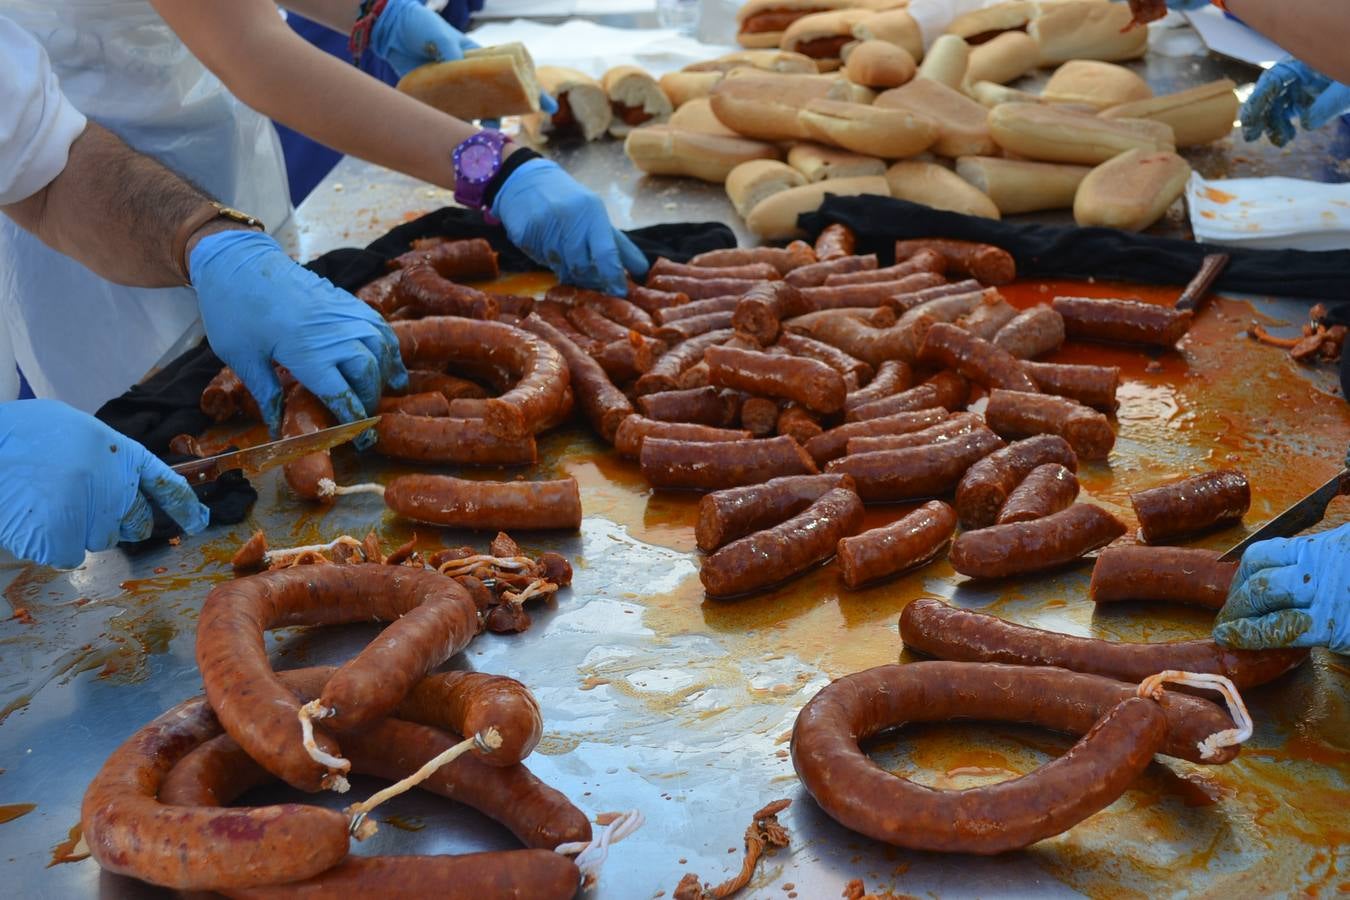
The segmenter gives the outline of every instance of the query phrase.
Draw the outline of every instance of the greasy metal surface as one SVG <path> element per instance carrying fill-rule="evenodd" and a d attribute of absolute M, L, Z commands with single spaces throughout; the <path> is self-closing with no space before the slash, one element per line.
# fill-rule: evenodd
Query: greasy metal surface
<path fill-rule="evenodd" d="M 770 594 L 732 603 L 705 601 L 698 586 L 692 529 L 695 497 L 648 492 L 635 467 L 604 452 L 582 427 L 547 435 L 535 478 L 570 473 L 581 481 L 587 520 L 577 536 L 522 536 L 527 547 L 559 549 L 576 560 L 575 587 L 534 613 L 534 627 L 520 636 L 481 635 L 453 665 L 510 675 L 532 688 L 544 709 L 547 736 L 527 765 L 589 813 L 641 807 L 648 825 L 611 851 L 597 898 L 666 897 L 686 870 L 715 883 L 735 870 L 750 813 L 775 797 L 794 799 L 783 817 L 793 844 L 764 862 L 747 896 L 836 898 L 850 879 L 919 896 L 1140 896 L 1329 893 L 1350 888 L 1344 808 L 1350 793 L 1350 666 L 1323 651 L 1299 671 L 1250 695 L 1258 733 L 1235 763 L 1217 768 L 1158 762 L 1118 802 L 1079 826 L 1030 850 L 990 859 L 908 853 L 862 839 L 826 818 L 796 783 L 785 741 L 798 708 L 830 679 L 898 658 L 897 615 L 909 599 L 927 593 L 1038 626 L 1114 639 L 1161 640 L 1205 634 L 1208 616 L 1196 611 L 1132 605 L 1098 611 L 1085 598 L 1088 565 L 990 588 L 974 588 L 942 562 L 868 591 L 844 592 L 831 565 Z M 376 528 L 391 547 L 412 532 L 370 495 L 347 496 L 327 510 L 293 500 L 275 471 L 257 480 L 261 497 L 249 521 L 132 558 L 116 552 L 95 555 L 73 573 L 4 564 L 0 649 L 0 873 L 10 892 L 27 897 L 152 896 L 155 892 L 131 880 L 103 874 L 91 860 L 48 865 L 77 824 L 83 788 L 111 750 L 140 725 L 201 688 L 192 652 L 195 616 L 210 585 L 229 576 L 228 556 L 257 527 L 265 528 L 273 546 L 305 544 Z M 1257 314 L 1296 323 L 1306 305 L 1224 300 L 1207 304 L 1181 351 L 1152 358 L 1128 349 L 1068 347 L 1055 360 L 1105 362 L 1125 367 L 1118 444 L 1109 464 L 1084 467 L 1084 491 L 1129 519 L 1127 492 L 1183 472 L 1223 465 L 1245 469 L 1254 485 L 1253 528 L 1337 471 L 1350 437 L 1350 414 L 1327 370 L 1308 375 L 1278 350 L 1249 343 L 1240 331 Z M 1026 771 L 1069 745 L 1065 739 L 1028 729 L 963 725 L 910 728 L 874 750 L 881 763 L 932 785 L 966 786 Z M 348 161 L 300 211 L 302 256 L 366 240 L 413 213 L 445 203 L 445 193 Z M 638 182 L 610 144 L 571 157 L 624 225 L 717 217 L 728 212 L 716 189 Z M 513 847 L 511 836 L 484 817 L 415 795 L 389 804 L 390 822 L 358 852 L 426 853 Z M 268 639 L 280 668 L 348 659 L 373 631 L 355 627 L 279 633 Z M 342 482 L 387 478 L 402 468 L 341 448 L 334 455 Z M 1019 306 L 1053 296 L 1057 286 L 1028 284 L 1005 291 Z M 1232 162 L 1232 168 L 1316 159 L 1318 149 Z M 488 540 L 429 528 L 418 532 L 426 546 Z M 1196 543 L 1222 549 L 1244 532 L 1231 527 Z M 1350 501 L 1336 501 L 1325 526 L 1350 519 Z M 896 507 L 868 511 L 869 528 L 906 511 Z M 1074 284 L 1073 293 L 1106 295 L 1111 286 Z M 1169 291 L 1130 291 L 1163 301 Z"/>

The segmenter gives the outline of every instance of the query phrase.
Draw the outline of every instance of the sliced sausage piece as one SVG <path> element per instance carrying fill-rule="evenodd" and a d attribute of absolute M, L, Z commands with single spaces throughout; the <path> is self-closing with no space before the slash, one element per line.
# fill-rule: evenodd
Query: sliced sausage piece
<path fill-rule="evenodd" d="M 1175 483 L 1131 493 L 1130 500 L 1140 524 L 1140 535 L 1146 543 L 1162 543 L 1240 519 L 1250 507 L 1251 497 L 1249 484 L 1244 474 L 1235 470 L 1218 470 L 1187 478 Z"/>
<path fill-rule="evenodd" d="M 896 241 L 895 256 L 897 262 L 902 262 L 922 250 L 928 249 L 938 251 L 946 258 L 948 271 L 965 275 L 987 285 L 1001 285 L 1013 281 L 1016 276 L 1016 267 L 1014 259 L 1008 251 L 992 245 L 960 240 L 930 239 Z"/>
<path fill-rule="evenodd" d="M 385 504 L 397 514 L 411 520 L 450 527 L 497 531 L 538 530 L 578 530 L 582 519 L 582 510 L 578 484 L 574 478 L 543 481 L 519 481 L 499 482 L 462 479 L 447 476 L 418 474 L 397 477 L 385 489 Z"/>
<path fill-rule="evenodd" d="M 951 491 L 969 467 L 990 453 L 1004 446 L 1003 441 L 986 428 L 939 444 L 896 450 L 888 450 L 845 456 L 829 462 L 827 472 L 852 475 L 859 494 L 867 502 L 899 502 L 941 496 Z"/>
<path fill-rule="evenodd" d="M 718 491 L 705 495 L 700 501 L 695 529 L 696 543 L 701 551 L 710 552 L 729 542 L 780 523 L 803 510 L 830 490 L 837 488 L 853 489 L 852 479 L 844 475 L 822 474 L 780 477 L 762 483 Z"/>
<path fill-rule="evenodd" d="M 824 432 L 808 441 L 804 447 L 818 465 L 824 465 L 831 460 L 845 455 L 849 441 L 864 436 L 909 434 L 932 426 L 950 417 L 945 409 L 935 407 L 927 409 L 902 412 L 859 421 L 853 421 Z"/>
<path fill-rule="evenodd" d="M 844 582 L 850 588 L 857 588 L 867 583 L 891 576 L 924 564 L 935 558 L 952 537 L 957 524 L 956 512 L 946 503 L 934 499 L 893 523 L 839 540 L 837 553 Z"/>
<path fill-rule="evenodd" d="M 644 439 L 651 437 L 677 441 L 720 442 L 749 440 L 753 437 L 750 432 L 742 429 L 719 428 L 691 423 L 664 422 L 645 418 L 637 415 L 631 415 L 622 422 L 617 430 L 614 445 L 620 455 L 629 459 L 639 459 Z"/>
<path fill-rule="evenodd" d="M 1009 495 L 995 522 L 999 525 L 1029 521 L 1047 516 L 1069 507 L 1078 496 L 1079 484 L 1075 474 L 1063 465 L 1056 463 L 1049 463 L 1035 468 L 1026 477 Z"/>
<path fill-rule="evenodd" d="M 1006 438 L 1020 438 L 1043 434 L 1055 434 L 1063 437 L 1073 448 L 1079 458 L 1090 460 L 1106 459 L 1115 443 L 1115 434 L 1110 422 L 1105 415 L 1068 398 L 995 389 L 990 394 L 985 416 L 990 428 Z"/>
<path fill-rule="evenodd" d="M 812 460 L 795 440 L 785 435 L 767 439 L 714 443 L 668 440 L 649 437 L 643 441 L 640 456 L 641 471 L 645 479 L 656 488 L 711 491 L 763 482 L 775 477 L 819 473 Z"/>
<path fill-rule="evenodd" d="M 1052 308 L 1064 318 L 1067 337 L 1076 340 L 1137 344 L 1171 349 L 1187 331 L 1193 318 L 1191 311 L 1137 301 L 1120 299 L 1098 299 L 1082 297 L 1056 297 L 1052 302 Z"/>
<path fill-rule="evenodd" d="M 1098 603 L 1130 600 L 1172 602 L 1218 610 L 1224 605 L 1239 562 L 1221 562 L 1217 551 L 1197 548 L 1122 546 L 1105 548 L 1098 556 L 1089 588 L 1089 598 Z"/>
<path fill-rule="evenodd" d="M 1029 360 L 1057 350 L 1065 341 L 1065 324 L 1060 314 L 1048 306 L 1034 306 L 1020 313 L 1000 329 L 991 342 L 1018 359 Z"/>
<path fill-rule="evenodd" d="M 1039 519 L 994 526 L 965 532 L 954 541 L 949 557 L 957 572 L 975 578 L 998 578 L 1035 573 L 1064 565 L 1108 544 L 1125 533 L 1125 525 L 1102 508 L 1089 504 L 1076 504 L 1064 510 Z"/>
<path fill-rule="evenodd" d="M 1038 393 L 1037 386 L 1018 360 L 1005 351 L 953 324 L 938 321 L 929 328 L 917 354 L 917 360 L 935 367 L 955 370 L 964 377 L 984 387 Z"/>

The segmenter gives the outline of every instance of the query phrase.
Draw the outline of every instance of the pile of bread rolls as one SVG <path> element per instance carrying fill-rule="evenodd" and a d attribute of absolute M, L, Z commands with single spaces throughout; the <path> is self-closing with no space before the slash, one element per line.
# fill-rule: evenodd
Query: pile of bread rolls
<path fill-rule="evenodd" d="M 1160 97 L 1138 75 L 1117 63 L 1144 55 L 1148 29 L 1130 27 L 1129 6 L 1104 0 L 1013 0 L 961 16 L 925 51 L 918 24 L 904 7 L 908 0 L 749 0 L 738 13 L 742 51 L 691 65 L 656 81 L 633 67 L 619 67 L 597 82 L 575 71 L 540 67 L 540 83 L 559 98 L 558 115 L 537 114 L 526 125 L 536 135 L 570 126 L 589 139 L 626 135 L 625 152 L 641 171 L 725 183 L 729 198 L 752 232 L 764 240 L 794 237 L 798 215 L 816 208 L 827 194 L 892 196 L 934 207 L 985 217 L 1072 208 L 1079 224 L 1141 230 L 1156 222 L 1183 191 L 1191 169 L 1175 150 L 1220 139 L 1230 134 L 1238 103 L 1232 81 L 1219 81 Z M 1042 66 L 1056 68 L 1041 94 L 1005 86 Z"/>

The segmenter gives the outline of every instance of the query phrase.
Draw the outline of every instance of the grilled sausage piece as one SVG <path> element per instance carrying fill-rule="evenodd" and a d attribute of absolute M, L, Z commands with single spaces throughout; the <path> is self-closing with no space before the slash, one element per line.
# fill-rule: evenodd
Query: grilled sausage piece
<path fill-rule="evenodd" d="M 1166 485 L 1131 493 L 1130 499 L 1140 523 L 1140 535 L 1146 543 L 1161 543 L 1240 519 L 1250 507 L 1251 498 L 1249 484 L 1244 474 L 1235 470 L 1216 470 Z"/>
<path fill-rule="evenodd" d="M 837 554 L 845 584 L 852 588 L 920 566 L 934 559 L 951 538 L 957 523 L 955 511 L 946 503 L 934 500 L 889 525 L 839 540 Z"/>
<path fill-rule="evenodd" d="M 1218 552 L 1197 548 L 1124 546 L 1105 548 L 1098 557 L 1089 588 L 1089 598 L 1098 603 L 1131 600 L 1174 602 L 1217 610 L 1223 607 L 1238 566 L 1237 562 L 1220 562 Z"/>
<path fill-rule="evenodd" d="M 999 578 L 1033 573 L 1059 567 L 1108 544 L 1125 533 L 1126 526 L 1102 508 L 1089 504 L 1076 504 L 1062 511 L 1037 519 L 993 526 L 963 533 L 953 543 L 949 559 L 958 573 L 977 578 Z"/>

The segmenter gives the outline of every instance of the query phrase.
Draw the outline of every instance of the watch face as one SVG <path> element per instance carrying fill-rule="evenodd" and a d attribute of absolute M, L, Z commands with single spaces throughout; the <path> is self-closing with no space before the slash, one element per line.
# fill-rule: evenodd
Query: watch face
<path fill-rule="evenodd" d="M 460 173 L 463 178 L 474 181 L 488 181 L 498 165 L 499 149 L 481 144 L 473 144 L 463 148 L 459 162 Z"/>

